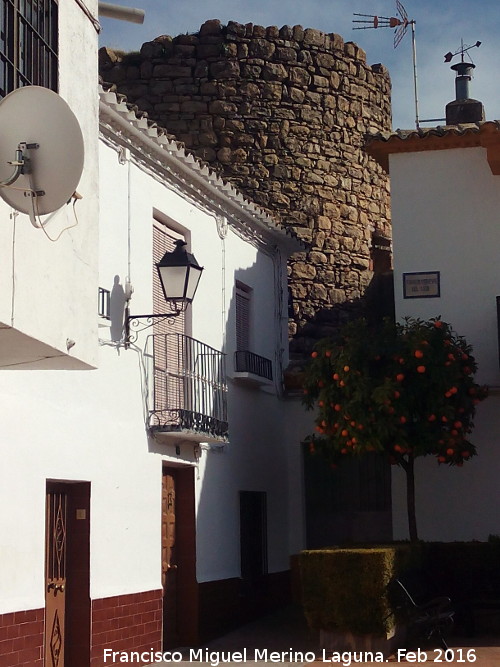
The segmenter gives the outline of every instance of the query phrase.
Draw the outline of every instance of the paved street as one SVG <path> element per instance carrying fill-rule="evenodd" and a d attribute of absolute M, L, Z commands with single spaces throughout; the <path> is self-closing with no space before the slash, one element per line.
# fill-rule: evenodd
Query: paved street
<path fill-rule="evenodd" d="M 319 647 L 319 638 L 317 633 L 308 629 L 297 609 L 289 608 L 244 626 L 203 646 L 201 653 L 190 654 L 190 648 L 181 650 L 185 661 L 173 663 L 153 663 L 153 665 L 164 664 L 209 666 L 215 667 L 215 662 L 219 659 L 220 665 L 263 664 L 280 664 L 284 667 L 311 664 L 315 667 L 332 665 L 353 666 L 372 666 L 381 662 L 406 664 L 449 665 L 464 666 L 471 663 L 478 667 L 500 667 L 500 623 L 496 634 L 480 634 L 471 638 L 452 637 L 449 642 L 450 650 L 445 654 L 442 650 L 431 647 L 424 649 L 413 649 L 406 654 L 401 653 L 382 660 L 381 656 L 375 656 L 375 661 L 365 662 L 360 652 L 333 655 L 329 652 L 324 653 Z M 290 651 L 304 654 L 305 661 L 300 661 L 300 655 L 291 655 Z M 198 655 L 204 659 L 190 662 L 189 658 Z M 279 659 L 278 652 L 284 659 Z"/>

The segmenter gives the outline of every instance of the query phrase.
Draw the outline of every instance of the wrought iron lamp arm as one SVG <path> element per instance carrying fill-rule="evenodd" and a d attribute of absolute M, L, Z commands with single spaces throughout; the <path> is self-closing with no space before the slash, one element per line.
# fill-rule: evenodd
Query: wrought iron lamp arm
<path fill-rule="evenodd" d="M 181 314 L 185 310 L 183 303 L 179 308 L 179 304 L 175 304 L 175 310 L 169 313 L 138 315 L 131 315 L 128 306 L 125 308 L 124 331 L 124 336 L 125 348 L 127 349 L 131 344 L 136 342 L 139 333 L 149 328 L 159 321 L 166 320 L 173 320 Z M 141 321 L 145 320 L 147 322 L 141 325 Z"/>

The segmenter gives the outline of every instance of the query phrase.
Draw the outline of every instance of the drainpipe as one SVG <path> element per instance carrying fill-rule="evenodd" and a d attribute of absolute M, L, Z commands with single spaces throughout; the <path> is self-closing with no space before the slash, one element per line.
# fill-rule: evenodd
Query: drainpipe
<path fill-rule="evenodd" d="M 102 17 L 116 19 L 141 24 L 144 22 L 145 13 L 144 10 L 120 6 L 104 2 L 98 2 L 98 14 Z"/>

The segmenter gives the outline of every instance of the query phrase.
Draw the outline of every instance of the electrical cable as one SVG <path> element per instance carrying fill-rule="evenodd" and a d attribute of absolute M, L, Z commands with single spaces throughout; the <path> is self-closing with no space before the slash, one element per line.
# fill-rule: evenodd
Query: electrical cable
<path fill-rule="evenodd" d="M 102 31 L 102 26 L 83 1 L 84 0 L 75 0 L 81 9 L 90 21 L 98 34 Z"/>

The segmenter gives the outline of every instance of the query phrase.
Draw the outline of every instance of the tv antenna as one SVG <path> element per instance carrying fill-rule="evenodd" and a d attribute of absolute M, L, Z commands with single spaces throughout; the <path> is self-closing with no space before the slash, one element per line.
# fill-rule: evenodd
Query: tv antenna
<path fill-rule="evenodd" d="M 385 17 L 373 15 L 354 13 L 354 16 L 361 17 L 353 20 L 353 23 L 362 24 L 353 28 L 355 30 L 385 28 L 394 28 L 394 48 L 397 48 L 403 39 L 409 27 L 411 27 L 412 39 L 412 50 L 413 68 L 414 90 L 415 122 L 417 130 L 420 128 L 418 100 L 417 72 L 416 55 L 415 20 L 410 20 L 406 10 L 400 0 L 396 0 L 396 8 L 397 16 L 393 17 Z"/>
<path fill-rule="evenodd" d="M 25 86 L 10 93 L 0 101 L 0 125 L 2 132 L 0 139 L 0 196 L 15 210 L 28 214 L 34 226 L 40 226 L 33 222 L 37 216 L 51 213 L 62 207 L 74 195 L 83 170 L 84 158 L 84 143 L 79 123 L 67 103 L 55 92 L 39 86 Z"/>

